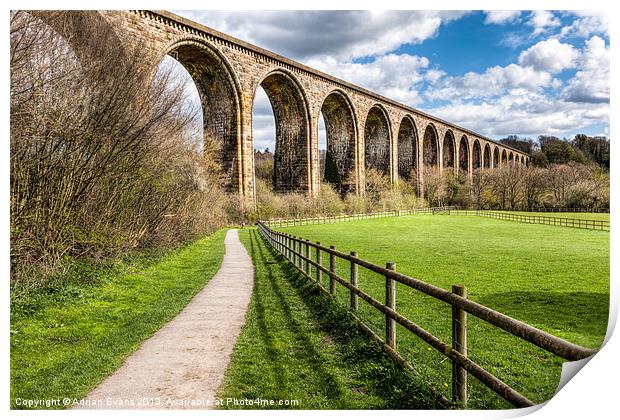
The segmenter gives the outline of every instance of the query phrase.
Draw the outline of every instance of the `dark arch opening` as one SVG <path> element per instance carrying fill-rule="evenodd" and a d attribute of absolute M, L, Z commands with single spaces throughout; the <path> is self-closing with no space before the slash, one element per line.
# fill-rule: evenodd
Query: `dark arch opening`
<path fill-rule="evenodd" d="M 450 168 L 454 169 L 455 159 L 455 140 L 452 133 L 449 129 L 444 136 L 442 152 L 443 154 L 443 168 Z"/>
<path fill-rule="evenodd" d="M 475 140 L 473 145 L 472 152 L 472 169 L 475 170 L 480 168 L 481 166 L 481 162 L 482 158 L 481 153 L 481 149 L 480 144 L 478 140 Z"/>
<path fill-rule="evenodd" d="M 491 162 L 491 149 L 488 143 L 486 143 L 484 148 L 483 159 L 483 167 L 486 168 L 490 168 Z"/>
<path fill-rule="evenodd" d="M 413 120 L 409 117 L 404 117 L 401 122 L 398 134 L 398 167 L 399 177 L 408 181 L 415 180 L 417 177 L 417 138 L 415 126 Z"/>
<path fill-rule="evenodd" d="M 493 152 L 493 168 L 495 168 L 499 167 L 500 152 L 498 147 L 496 145 Z"/>
<path fill-rule="evenodd" d="M 459 147 L 459 170 L 465 173 L 467 173 L 469 169 L 469 146 L 467 138 L 464 136 L 460 138 Z"/>
<path fill-rule="evenodd" d="M 510 152 L 508 160 L 510 165 L 514 163 L 514 156 L 512 152 Z"/>
<path fill-rule="evenodd" d="M 521 165 L 524 165 L 525 163 L 525 159 L 522 155 L 521 157 Z"/>
<path fill-rule="evenodd" d="M 439 166 L 438 137 L 435 128 L 432 124 L 428 124 L 425 130 L 422 151 L 423 157 L 423 161 L 424 165 L 431 168 L 435 168 Z"/>
<path fill-rule="evenodd" d="M 168 54 L 177 60 L 187 71 L 193 80 L 198 92 L 202 108 L 203 142 L 202 147 L 204 153 L 214 156 L 219 165 L 225 180 L 227 189 L 231 191 L 239 188 L 239 172 L 237 155 L 238 139 L 238 124 L 239 114 L 238 95 L 230 71 L 220 57 L 206 45 L 192 41 L 175 46 Z"/>
<path fill-rule="evenodd" d="M 365 166 L 368 168 L 373 168 L 388 176 L 390 165 L 390 137 L 388 120 L 384 111 L 377 106 L 373 106 L 370 110 L 366 119 L 364 132 L 365 148 Z"/>
<path fill-rule="evenodd" d="M 309 155 L 308 150 L 308 123 L 307 110 L 302 92 L 298 85 L 289 75 L 282 72 L 277 71 L 268 75 L 260 84 L 267 96 L 272 107 L 275 123 L 275 142 L 273 180 L 275 192 L 308 191 L 308 183 Z"/>
<path fill-rule="evenodd" d="M 507 162 L 507 153 L 505 149 L 502 150 L 501 158 L 502 166 L 504 166 Z"/>
<path fill-rule="evenodd" d="M 351 174 L 354 168 L 355 144 L 355 126 L 352 107 L 343 93 L 335 91 L 326 96 L 321 109 L 325 125 L 326 137 L 326 150 L 324 170 L 322 177 L 324 181 L 334 185 L 342 196 L 353 189 L 355 184 Z"/>

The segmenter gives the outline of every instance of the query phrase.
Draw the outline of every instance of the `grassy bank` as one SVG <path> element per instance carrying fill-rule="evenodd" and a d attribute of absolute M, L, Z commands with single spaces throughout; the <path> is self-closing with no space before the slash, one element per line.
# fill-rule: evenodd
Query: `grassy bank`
<path fill-rule="evenodd" d="M 382 265 L 387 261 L 395 261 L 398 271 L 447 289 L 454 284 L 466 284 L 471 299 L 573 342 L 590 347 L 598 347 L 604 338 L 607 322 L 609 298 L 609 233 L 509 222 L 473 216 L 420 215 L 405 217 L 376 219 L 338 224 L 301 226 L 281 229 L 295 235 L 336 247 L 344 253 L 355 249 L 360 257 Z M 469 321 L 469 355 L 477 362 L 536 402 L 542 402 L 554 394 L 563 361 L 471 317 Z M 397 289 L 397 307 L 399 311 L 446 342 L 450 343 L 450 307 L 398 284 Z M 399 327 L 398 334 L 399 350 L 431 381 L 449 392 L 450 363 L 415 337 Z M 360 268 L 360 286 L 379 300 L 384 300 L 385 280 Z M 506 405 L 471 379 L 472 407 L 501 407 Z M 384 331 L 384 319 L 364 303 L 360 303 L 360 312 L 381 336 Z M 342 277 L 348 278 L 349 265 L 341 262 L 337 268 Z M 345 304 L 348 299 L 348 292 L 339 286 L 338 299 Z"/>
<path fill-rule="evenodd" d="M 224 239 L 226 230 L 222 229 L 208 237 L 169 253 L 154 264 L 132 264 L 112 270 L 91 269 L 88 273 L 99 278 L 82 279 L 78 277 L 61 282 L 54 289 L 13 299 L 11 303 L 11 406 L 16 409 L 15 399 L 60 398 L 80 398 L 118 368 L 122 363 L 139 345 L 179 312 L 219 269 L 224 253 Z"/>
<path fill-rule="evenodd" d="M 266 246 L 255 229 L 241 231 L 240 237 L 252 257 L 255 267 L 255 286 L 246 324 L 243 328 L 227 371 L 225 382 L 219 393 L 222 398 L 252 399 L 297 400 L 300 405 L 282 405 L 274 408 L 324 409 L 387 408 L 432 408 L 438 405 L 436 399 L 418 379 L 398 368 L 378 347 L 359 332 L 343 307 L 334 305 L 332 301 L 323 296 L 312 286 Z M 256 406 L 229 406 L 226 408 L 261 408 Z"/>

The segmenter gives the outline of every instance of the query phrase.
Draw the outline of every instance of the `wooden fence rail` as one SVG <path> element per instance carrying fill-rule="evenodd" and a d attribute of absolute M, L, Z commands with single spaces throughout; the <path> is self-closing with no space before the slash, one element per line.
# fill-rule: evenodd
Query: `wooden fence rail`
<path fill-rule="evenodd" d="M 560 217 L 555 217 L 535 215 L 526 215 L 509 213 L 500 211 L 482 210 L 476 210 L 475 214 L 479 216 L 489 217 L 494 219 L 514 221 L 523 223 L 538 224 L 542 224 L 569 227 L 584 229 L 610 231 L 610 221 Z"/>
<path fill-rule="evenodd" d="M 453 206 L 445 206 L 443 207 L 437 207 L 399 210 L 372 213 L 346 214 L 308 218 L 292 219 L 274 219 L 262 222 L 265 226 L 272 227 L 289 227 L 313 224 L 326 224 L 350 221 L 420 214 L 451 214 L 455 212 L 462 215 L 474 215 L 494 218 L 500 220 L 506 220 L 532 224 L 542 224 L 578 228 L 592 230 L 597 230 L 610 231 L 610 221 L 535 215 L 526 215 L 514 214 L 507 211 L 464 209 Z"/>
<path fill-rule="evenodd" d="M 388 263 L 385 268 L 359 258 L 355 252 L 347 253 L 339 251 L 333 246 L 326 246 L 273 230 L 261 221 L 257 225 L 260 233 L 269 245 L 294 265 L 308 280 L 312 282 L 324 293 L 333 297 L 338 283 L 350 291 L 350 307 L 360 329 L 382 344 L 383 349 L 402 367 L 416 371 L 397 351 L 396 324 L 399 324 L 451 360 L 452 364 L 452 399 L 455 404 L 467 406 L 467 372 L 515 407 L 532 407 L 535 403 L 470 359 L 467 354 L 467 313 L 562 358 L 572 361 L 589 357 L 598 351 L 574 344 L 498 312 L 468 299 L 465 287 L 460 285 L 453 286 L 452 292 L 397 272 L 393 263 Z M 396 283 L 402 284 L 450 305 L 452 309 L 452 343 L 449 345 L 398 312 L 396 305 Z M 362 290 L 358 285 L 358 266 L 385 277 L 386 285 L 385 304 L 379 301 Z M 363 300 L 384 315 L 386 320 L 386 337 L 382 338 L 360 319 L 358 312 L 358 298 Z M 350 279 L 339 277 L 336 271 L 339 259 L 350 263 Z M 330 280 L 329 290 L 325 289 L 321 282 L 323 272 Z M 329 254 L 329 266 L 325 267 L 321 258 L 321 252 Z M 315 269 L 316 277 L 311 275 L 311 266 Z"/>
<path fill-rule="evenodd" d="M 444 207 L 435 207 L 397 210 L 380 212 L 335 215 L 327 216 L 321 216 L 309 218 L 287 219 L 273 219 L 261 222 L 267 226 L 272 227 L 288 227 L 312 224 L 327 224 L 348 221 L 372 219 L 386 217 L 393 217 L 418 214 L 433 214 L 445 212 L 456 208 L 451 206 Z"/>

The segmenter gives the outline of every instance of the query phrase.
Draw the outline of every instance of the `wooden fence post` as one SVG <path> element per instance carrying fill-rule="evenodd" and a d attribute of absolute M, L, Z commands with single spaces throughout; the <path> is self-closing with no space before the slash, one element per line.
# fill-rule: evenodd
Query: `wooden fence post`
<path fill-rule="evenodd" d="M 452 309 L 452 347 L 458 352 L 467 357 L 467 313 L 457 306 L 453 304 Z M 467 374 L 466 370 L 453 361 L 452 364 L 452 396 L 453 402 L 467 406 Z M 464 285 L 452 285 L 452 292 L 464 298 L 467 298 L 467 291 Z"/>
<path fill-rule="evenodd" d="M 289 251 L 290 243 L 290 239 L 288 235 L 286 235 L 284 239 L 285 247 L 285 251 L 284 249 L 285 255 L 286 259 L 290 259 L 290 249 Z"/>
<path fill-rule="evenodd" d="M 336 273 L 336 258 L 334 254 L 330 253 L 330 262 L 329 266 L 330 276 L 330 288 L 329 290 L 331 295 L 333 296 L 335 295 L 336 285 L 335 275 Z M 331 245 L 330 248 L 331 250 L 335 250 L 335 246 Z"/>
<path fill-rule="evenodd" d="M 308 242 L 306 242 L 305 245 L 305 260 L 306 258 L 305 265 L 305 273 L 308 275 L 310 275 L 310 269 L 311 271 L 309 259 L 310 259 L 310 251 Z"/>
<path fill-rule="evenodd" d="M 350 282 L 353 287 L 357 289 L 358 283 L 358 267 L 355 262 L 351 261 L 350 276 Z M 350 301 L 351 309 L 356 312 L 358 311 L 358 297 L 354 290 L 351 290 L 350 295 Z M 357 258 L 357 251 L 351 251 L 350 256 Z"/>
<path fill-rule="evenodd" d="M 396 309 L 396 299 L 395 280 L 390 277 L 388 273 L 386 276 L 386 306 L 391 309 L 395 311 Z M 396 350 L 396 324 L 395 320 L 386 314 L 386 344 L 393 349 Z M 395 270 L 395 263 L 389 261 L 386 265 L 387 270 Z"/>
<path fill-rule="evenodd" d="M 319 267 L 323 266 L 322 265 L 322 256 L 319 247 L 322 244 L 319 242 L 317 242 L 316 253 L 316 261 L 317 265 L 316 270 L 316 280 L 318 284 L 322 284 L 322 271 Z"/>

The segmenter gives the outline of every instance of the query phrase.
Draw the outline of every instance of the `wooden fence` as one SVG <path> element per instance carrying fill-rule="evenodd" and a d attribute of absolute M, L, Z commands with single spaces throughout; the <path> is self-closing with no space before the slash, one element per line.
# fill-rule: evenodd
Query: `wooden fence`
<path fill-rule="evenodd" d="M 537 208 L 533 208 L 528 210 L 523 211 L 536 212 L 553 212 L 574 213 L 609 213 L 611 209 L 607 208 L 592 208 L 570 207 L 541 207 Z"/>
<path fill-rule="evenodd" d="M 326 224 L 349 221 L 372 219 L 387 217 L 393 217 L 418 214 L 434 214 L 448 211 L 456 208 L 451 206 L 441 207 L 422 208 L 398 210 L 379 212 L 351 214 L 342 214 L 327 216 L 321 216 L 309 218 L 285 219 L 273 219 L 266 221 L 261 222 L 270 227 L 287 227 L 314 224 Z"/>
<path fill-rule="evenodd" d="M 474 215 L 488 217 L 496 219 L 514 221 L 523 223 L 552 225 L 594 230 L 599 230 L 610 231 L 610 222 L 602 220 L 594 220 L 574 218 L 556 217 L 533 215 L 526 215 L 510 213 L 501 211 L 481 210 L 476 210 Z M 467 214 L 474 213 L 468 210 Z"/>
<path fill-rule="evenodd" d="M 273 249 L 281 254 L 324 293 L 333 297 L 336 293 L 336 285 L 339 284 L 350 291 L 350 307 L 360 329 L 382 345 L 384 351 L 394 359 L 401 367 L 415 371 L 411 364 L 398 352 L 396 344 L 396 324 L 400 325 L 452 361 L 452 403 L 466 407 L 468 398 L 467 374 L 471 374 L 483 384 L 515 407 L 527 407 L 536 404 L 468 357 L 467 352 L 467 314 L 471 315 L 555 355 L 570 361 L 578 360 L 594 355 L 597 351 L 574 344 L 467 299 L 465 286 L 456 285 L 449 291 L 397 272 L 393 263 L 387 263 L 385 268 L 359 258 L 355 252 L 348 254 L 336 250 L 334 246 L 328 247 L 273 230 L 264 223 L 258 222 L 258 229 L 265 240 Z M 447 344 L 396 310 L 396 282 L 450 305 L 452 309 L 452 342 Z M 385 301 L 381 302 L 363 291 L 358 285 L 359 266 L 385 277 Z M 385 338 L 379 337 L 358 315 L 358 302 L 360 298 L 385 316 Z M 338 276 L 336 269 L 338 259 L 350 265 L 350 274 L 348 279 Z M 329 279 L 329 291 L 321 284 L 324 273 Z M 328 265 L 324 265 L 321 255 L 326 252 L 329 256 Z"/>

